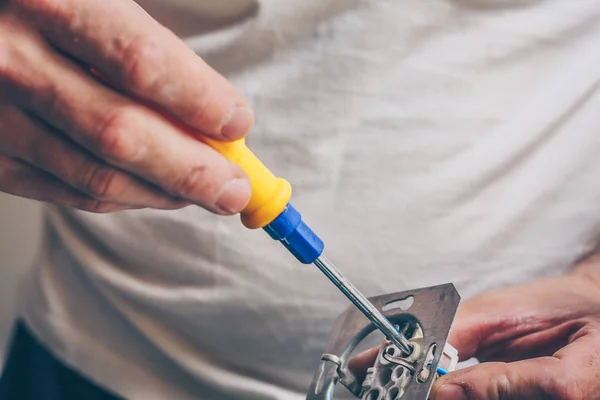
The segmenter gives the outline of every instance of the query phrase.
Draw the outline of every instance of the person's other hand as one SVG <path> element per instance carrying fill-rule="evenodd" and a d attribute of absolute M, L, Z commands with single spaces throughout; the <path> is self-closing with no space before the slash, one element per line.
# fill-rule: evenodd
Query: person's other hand
<path fill-rule="evenodd" d="M 200 134 L 224 141 L 243 138 L 253 126 L 253 113 L 243 98 L 227 81 L 208 66 L 172 33 L 155 21 L 131 0 L 0 0 L 0 191 L 92 212 L 103 212 L 134 208 L 174 209 L 193 203 L 219 214 L 233 214 L 242 210 L 248 202 L 251 189 L 244 171 L 192 136 Z M 95 70 L 119 90 L 104 85 L 89 70 Z M 142 104 L 151 104 L 160 114 Z"/>
<path fill-rule="evenodd" d="M 462 360 L 477 357 L 483 363 L 445 375 L 436 381 L 431 396 L 432 400 L 537 399 L 581 400 L 586 399 L 600 399 L 600 256 L 596 255 L 587 260 L 571 274 L 561 278 L 542 280 L 527 284 L 483 293 L 461 304 L 449 340 L 458 350 Z"/>

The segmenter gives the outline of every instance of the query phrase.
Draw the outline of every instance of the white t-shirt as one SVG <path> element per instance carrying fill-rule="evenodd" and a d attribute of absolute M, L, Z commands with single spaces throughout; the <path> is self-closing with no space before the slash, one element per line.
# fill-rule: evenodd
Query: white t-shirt
<path fill-rule="evenodd" d="M 293 202 L 326 244 L 326 254 L 367 296 L 454 281 L 464 298 L 486 289 L 564 273 L 597 244 L 600 225 L 600 7 L 597 0 L 261 0 L 257 8 L 248 0 L 147 0 L 146 6 L 164 21 L 183 21 L 179 31 L 190 36 L 187 42 L 245 93 L 257 113 L 257 124 L 248 142 L 273 172 L 293 183 Z M 145 210 L 103 215 L 49 209 L 45 245 L 36 267 L 27 279 L 21 313 L 31 328 L 59 357 L 96 382 L 130 399 L 303 399 L 336 316 L 348 306 L 347 300 L 312 266 L 302 265 L 263 232 L 244 230 L 237 217 L 216 217 L 195 206 L 172 212 Z"/>

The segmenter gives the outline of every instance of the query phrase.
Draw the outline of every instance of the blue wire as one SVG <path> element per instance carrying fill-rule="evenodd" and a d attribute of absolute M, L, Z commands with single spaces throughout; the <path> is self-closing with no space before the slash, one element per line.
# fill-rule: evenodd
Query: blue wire
<path fill-rule="evenodd" d="M 439 375 L 441 376 L 445 375 L 449 373 L 449 371 L 448 371 L 442 367 L 438 365 L 436 370 Z M 428 367 L 431 367 L 432 363 L 430 363 L 429 362 Z"/>

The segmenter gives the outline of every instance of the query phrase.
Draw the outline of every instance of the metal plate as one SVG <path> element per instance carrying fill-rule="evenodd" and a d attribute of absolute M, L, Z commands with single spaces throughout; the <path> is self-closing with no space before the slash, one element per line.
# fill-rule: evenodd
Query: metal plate
<path fill-rule="evenodd" d="M 394 324 L 413 319 L 419 323 L 424 333 L 424 342 L 423 349 L 416 364 L 417 372 L 424 367 L 427 350 L 432 344 L 436 344 L 436 350 L 430 369 L 436 370 L 461 298 L 452 283 L 437 286 L 371 297 L 369 301 Z M 358 398 L 362 389 L 361 383 L 347 368 L 347 364 L 353 351 L 363 339 L 377 328 L 354 306 L 350 306 L 336 321 L 329 340 L 306 397 L 307 400 L 333 400 L 336 383 L 342 383 Z M 426 400 L 433 384 L 436 374 L 430 374 L 429 378 L 423 383 L 418 382 L 414 375 L 401 400 Z M 414 301 L 407 311 L 398 308 L 383 311 L 384 306 L 413 296 Z"/>

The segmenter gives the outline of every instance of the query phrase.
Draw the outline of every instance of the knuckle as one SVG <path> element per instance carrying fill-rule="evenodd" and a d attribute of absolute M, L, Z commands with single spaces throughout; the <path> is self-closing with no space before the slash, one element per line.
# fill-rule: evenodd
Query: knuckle
<path fill-rule="evenodd" d="M 79 187 L 95 199 L 106 200 L 118 198 L 124 189 L 121 183 L 120 174 L 117 170 L 92 161 L 89 161 L 79 170 L 77 179 Z"/>
<path fill-rule="evenodd" d="M 209 173 L 207 165 L 197 165 L 188 170 L 186 174 L 182 174 L 179 178 L 174 181 L 172 185 L 172 195 L 183 198 L 189 198 L 198 193 L 208 194 L 210 190 Z"/>
<path fill-rule="evenodd" d="M 141 35 L 135 37 L 123 46 L 120 57 L 122 70 L 121 74 L 126 82 L 131 85 L 134 91 L 141 92 L 146 92 L 154 90 L 158 85 L 162 67 L 164 63 L 161 47 L 146 35 Z"/>
<path fill-rule="evenodd" d="M 139 149 L 135 142 L 136 120 L 135 113 L 123 108 L 116 108 L 103 119 L 95 134 L 94 146 L 97 154 L 101 157 L 109 161 L 118 161 L 130 160 L 136 157 Z"/>

